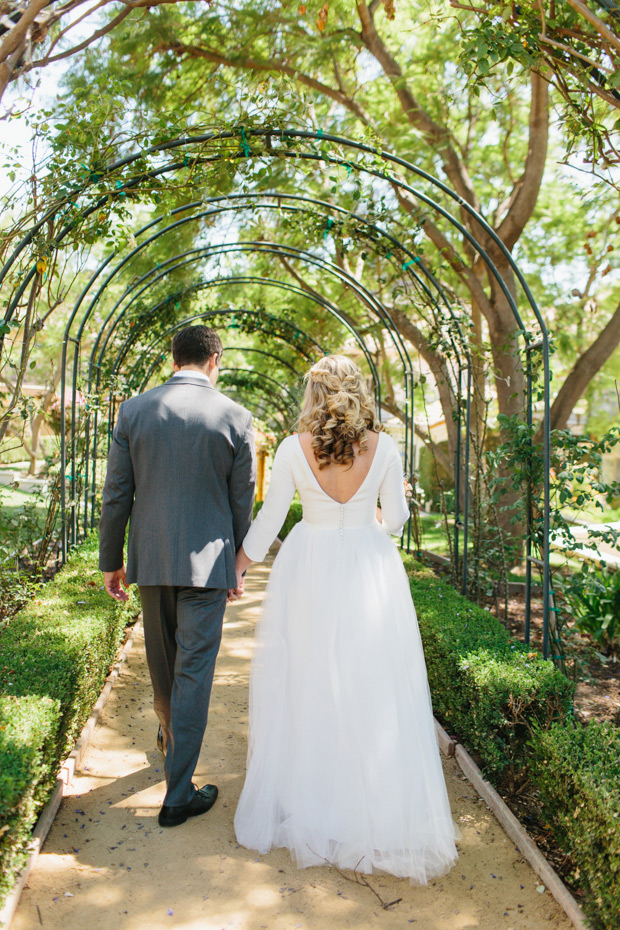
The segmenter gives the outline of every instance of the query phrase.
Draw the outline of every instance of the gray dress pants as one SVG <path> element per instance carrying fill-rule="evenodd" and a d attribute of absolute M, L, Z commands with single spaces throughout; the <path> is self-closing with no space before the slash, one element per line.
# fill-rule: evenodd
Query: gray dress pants
<path fill-rule="evenodd" d="M 207 723 L 210 696 L 216 659 L 221 640 L 227 589 L 165 586 L 139 586 L 143 615 L 147 660 L 154 693 L 154 707 L 162 728 L 166 751 L 165 768 L 167 791 L 164 802 L 165 806 L 181 806 L 190 802 L 195 794 L 192 778 L 198 760 Z"/>

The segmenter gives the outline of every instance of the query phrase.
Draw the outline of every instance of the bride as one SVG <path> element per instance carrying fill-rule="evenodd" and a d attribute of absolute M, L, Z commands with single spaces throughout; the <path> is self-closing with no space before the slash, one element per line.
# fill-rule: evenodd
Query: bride
<path fill-rule="evenodd" d="M 398 536 L 408 516 L 400 455 L 394 442 L 381 428 L 359 368 L 344 356 L 327 356 L 309 370 L 297 434 L 287 437 L 277 449 L 265 503 L 245 538 L 237 557 L 238 591 L 242 589 L 242 574 L 252 561 L 262 561 L 280 529 L 296 489 L 303 505 L 303 520 L 289 533 L 275 560 L 259 625 L 251 674 L 249 751 L 246 780 L 235 816 L 235 830 L 240 844 L 264 853 L 273 847 L 287 847 L 300 867 L 327 863 L 367 873 L 380 869 L 422 884 L 445 872 L 456 862 L 456 829 L 452 821 L 437 744 L 421 640 L 405 570 L 390 534 Z"/>

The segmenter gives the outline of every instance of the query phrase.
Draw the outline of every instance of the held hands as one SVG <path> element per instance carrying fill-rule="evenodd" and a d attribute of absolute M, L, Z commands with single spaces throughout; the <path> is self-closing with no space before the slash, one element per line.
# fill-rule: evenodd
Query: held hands
<path fill-rule="evenodd" d="M 237 553 L 236 562 L 236 574 L 237 584 L 236 588 L 228 589 L 227 601 L 230 602 L 238 600 L 243 596 L 245 588 L 245 582 L 244 575 L 252 560 L 246 554 L 241 546 Z"/>
<path fill-rule="evenodd" d="M 232 602 L 238 600 L 243 596 L 244 592 L 244 579 L 242 575 L 240 576 L 237 571 L 237 587 L 228 589 L 227 602 Z"/>
<path fill-rule="evenodd" d="M 121 584 L 126 590 L 128 587 L 126 580 L 126 570 L 124 565 L 119 569 L 112 572 L 104 572 L 104 583 L 106 591 L 111 597 L 118 601 L 125 602 L 130 598 L 127 591 L 122 589 Z"/>

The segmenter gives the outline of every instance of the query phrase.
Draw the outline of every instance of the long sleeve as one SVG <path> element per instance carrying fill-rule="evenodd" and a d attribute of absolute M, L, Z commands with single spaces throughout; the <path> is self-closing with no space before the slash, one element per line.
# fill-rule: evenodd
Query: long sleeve
<path fill-rule="evenodd" d="M 282 526 L 286 517 L 295 492 L 295 484 L 292 470 L 287 452 L 286 441 L 278 447 L 274 458 L 269 486 L 263 506 L 259 512 L 243 542 L 244 551 L 252 561 L 259 562 L 263 560 Z"/>
<path fill-rule="evenodd" d="M 129 443 L 125 428 L 122 403 L 119 408 L 110 451 L 103 493 L 100 527 L 99 566 L 102 571 L 115 571 L 121 568 L 124 562 L 124 544 L 126 527 L 132 510 L 135 486 L 134 475 L 129 447 Z"/>
<path fill-rule="evenodd" d="M 397 536 L 401 535 L 405 524 L 409 516 L 409 508 L 405 497 L 402 466 L 400 455 L 394 441 L 390 440 L 391 445 L 387 470 L 379 491 L 382 515 L 382 524 L 389 534 Z"/>
<path fill-rule="evenodd" d="M 236 549 L 238 550 L 251 524 L 256 474 L 253 427 L 251 414 L 249 415 L 244 433 L 235 451 L 233 465 L 228 480 L 229 497 L 233 520 L 233 535 Z"/>

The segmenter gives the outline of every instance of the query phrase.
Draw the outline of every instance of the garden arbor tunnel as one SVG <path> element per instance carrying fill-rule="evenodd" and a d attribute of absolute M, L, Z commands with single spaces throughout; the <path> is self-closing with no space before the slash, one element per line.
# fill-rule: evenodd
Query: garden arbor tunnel
<path fill-rule="evenodd" d="M 135 246 L 120 259 L 114 248 L 92 273 L 72 311 L 64 333 L 61 398 L 61 486 L 64 550 L 92 525 L 97 487 L 97 457 L 103 432 L 106 446 L 117 403 L 128 391 L 143 390 L 161 369 L 172 332 L 189 321 L 221 319 L 234 326 L 253 320 L 253 330 L 269 337 L 263 351 L 274 367 L 270 379 L 247 365 L 231 366 L 224 378 L 228 390 L 253 409 L 261 402 L 269 420 L 284 433 L 302 373 L 324 350 L 306 322 L 296 325 L 296 310 L 302 300 L 312 304 L 313 313 L 338 321 L 346 335 L 354 340 L 372 377 L 376 400 L 381 405 L 382 387 L 369 334 L 380 329 L 388 339 L 402 378 L 405 472 L 410 474 L 414 464 L 414 373 L 410 346 L 379 293 L 361 283 L 334 254 L 333 236 L 354 236 L 402 281 L 409 302 L 432 319 L 443 350 L 449 358 L 456 440 L 453 451 L 455 502 L 453 551 L 455 574 L 465 592 L 468 588 L 468 531 L 469 527 L 472 367 L 467 330 L 455 292 L 441 284 L 437 274 L 416 248 L 420 226 L 395 236 L 389 223 L 389 209 L 360 211 L 362 182 L 408 197 L 421 212 L 435 216 L 473 252 L 511 311 L 524 376 L 523 419 L 531 430 L 535 389 L 542 402 L 541 449 L 530 443 L 529 455 L 542 455 L 542 496 L 535 513 L 534 487 L 526 488 L 526 641 L 529 637 L 532 565 L 539 567 L 543 584 L 543 653 L 548 655 L 551 599 L 549 572 L 549 350 L 547 329 L 526 281 L 502 241 L 473 207 L 438 179 L 398 156 L 319 130 L 242 128 L 179 137 L 87 171 L 80 181 L 66 186 L 22 239 L 0 272 L 0 282 L 13 282 L 4 321 L 9 323 L 27 303 L 30 312 L 42 288 L 41 254 L 51 264 L 88 224 L 96 229 L 98 218 L 133 201 L 160 201 L 165 183 L 174 187 L 176 202 L 134 232 Z M 247 273 L 248 255 L 273 257 L 289 268 L 308 268 L 355 299 L 359 309 L 354 318 L 314 287 L 267 275 Z M 295 298 L 294 309 L 279 317 L 239 302 L 196 308 L 195 303 L 206 290 L 248 286 L 280 289 Z M 304 248 L 278 241 L 244 237 L 240 223 L 270 212 L 302 225 L 308 233 Z M 350 208 L 299 192 L 299 175 L 335 171 L 343 190 L 357 186 L 357 206 Z M 243 189 L 194 200 L 190 194 L 211 190 L 224 171 Z M 489 252 L 488 243 L 511 271 L 517 292 L 511 293 Z M 148 266 L 149 248 L 165 241 L 173 255 Z M 234 227 L 232 241 L 218 241 L 222 216 Z M 225 274 L 232 257 L 247 263 L 243 274 Z M 294 194 L 285 188 L 289 166 L 297 174 Z M 234 349 L 250 358 L 257 346 L 240 346 Z M 262 187 L 266 164 L 270 189 L 255 191 L 248 186 Z M 83 351 L 99 320 L 91 353 Z M 192 248 L 185 248 L 187 233 L 194 236 Z"/>

